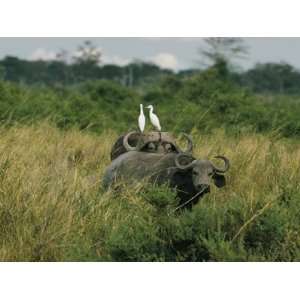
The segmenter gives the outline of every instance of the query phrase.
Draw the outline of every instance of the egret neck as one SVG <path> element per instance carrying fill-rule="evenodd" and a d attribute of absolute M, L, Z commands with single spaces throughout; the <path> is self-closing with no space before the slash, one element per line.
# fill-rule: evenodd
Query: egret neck
<path fill-rule="evenodd" d="M 153 107 L 154 106 L 150 105 L 146 107 L 149 109 L 149 114 L 150 120 L 153 126 L 159 131 L 160 140 L 161 142 L 161 128 L 158 116 L 157 115 L 153 113 Z"/>
<path fill-rule="evenodd" d="M 138 124 L 141 132 L 143 133 L 145 126 L 145 116 L 143 110 L 143 106 L 144 105 L 140 104 L 140 114 L 138 120 Z"/>

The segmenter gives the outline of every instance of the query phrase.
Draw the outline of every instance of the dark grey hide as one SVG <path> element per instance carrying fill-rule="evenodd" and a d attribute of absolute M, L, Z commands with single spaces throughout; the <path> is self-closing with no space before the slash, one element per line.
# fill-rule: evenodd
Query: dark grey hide
<path fill-rule="evenodd" d="M 131 182 L 147 180 L 153 183 L 161 184 L 168 183 L 171 187 L 176 188 L 178 196 L 180 199 L 180 204 L 185 204 L 189 199 L 194 198 L 188 205 L 196 204 L 202 196 L 210 191 L 210 184 L 212 180 L 218 188 L 225 186 L 225 178 L 223 174 L 229 169 L 229 161 L 223 157 L 218 157 L 225 161 L 225 168 L 221 170 L 216 167 L 208 160 L 195 160 L 192 156 L 185 154 L 170 153 L 166 154 L 152 153 L 148 153 L 136 151 L 129 151 L 116 158 L 106 170 L 103 177 L 103 187 L 107 189 L 120 181 Z"/>
<path fill-rule="evenodd" d="M 183 152 L 192 154 L 193 144 L 191 137 L 184 133 L 182 134 L 186 139 L 188 143 L 185 150 L 179 148 L 175 141 L 174 137 L 170 133 L 166 132 L 150 132 L 143 134 L 139 132 L 130 132 L 120 136 L 117 140 L 112 147 L 111 154 L 111 160 L 115 159 L 122 154 L 129 151 L 136 151 L 152 153 L 172 153 L 170 152 L 179 153 Z"/>

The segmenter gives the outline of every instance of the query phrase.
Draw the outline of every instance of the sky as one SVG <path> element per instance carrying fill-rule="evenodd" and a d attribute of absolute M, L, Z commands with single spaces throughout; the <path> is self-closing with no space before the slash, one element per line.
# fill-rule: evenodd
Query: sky
<path fill-rule="evenodd" d="M 102 64 L 112 63 L 120 65 L 125 65 L 135 59 L 140 59 L 146 61 L 155 63 L 161 67 L 173 69 L 174 71 L 190 68 L 195 68 L 199 66 L 201 59 L 199 55 L 199 49 L 204 46 L 203 38 L 160 38 L 156 37 L 150 38 L 84 38 L 54 38 L 47 37 L 43 38 L 0 38 L 0 58 L 10 55 L 25 59 L 32 60 L 42 59 L 49 60 L 54 59 L 57 52 L 64 48 L 72 54 L 76 53 L 77 47 L 87 39 L 92 41 L 95 46 L 102 51 Z M 300 38 L 269 38 L 244 38 L 245 43 L 248 47 L 249 53 L 247 58 L 238 62 L 242 69 L 249 69 L 257 63 L 272 62 L 287 62 L 300 69 Z"/>

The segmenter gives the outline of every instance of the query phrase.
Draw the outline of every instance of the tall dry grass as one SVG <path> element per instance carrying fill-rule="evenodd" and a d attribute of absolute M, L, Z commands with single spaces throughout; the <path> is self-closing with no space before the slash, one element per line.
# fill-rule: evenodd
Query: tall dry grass
<path fill-rule="evenodd" d="M 134 260 L 153 261 L 166 260 L 191 261 L 212 260 L 216 261 L 273 260 L 299 260 L 300 232 L 300 144 L 294 141 L 284 141 L 262 135 L 248 134 L 234 138 L 228 136 L 220 130 L 209 136 L 202 136 L 197 132 L 192 133 L 196 146 L 194 153 L 197 158 L 210 157 L 219 154 L 227 155 L 231 162 L 231 168 L 227 175 L 227 186 L 222 189 L 213 188 L 192 211 L 184 211 L 178 215 L 171 212 L 176 205 L 174 193 L 166 188 L 138 186 L 119 192 L 103 192 L 100 187 L 101 177 L 109 161 L 110 148 L 117 136 L 115 132 L 108 132 L 99 136 L 77 130 L 61 131 L 46 123 L 33 126 L 18 126 L 0 129 L 0 261 L 55 261 Z"/>

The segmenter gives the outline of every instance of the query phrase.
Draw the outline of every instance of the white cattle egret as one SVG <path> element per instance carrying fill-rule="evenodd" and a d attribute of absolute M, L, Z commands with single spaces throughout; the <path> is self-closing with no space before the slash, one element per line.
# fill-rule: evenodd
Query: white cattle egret
<path fill-rule="evenodd" d="M 138 124 L 141 132 L 143 133 L 145 126 L 145 116 L 143 110 L 143 106 L 144 105 L 140 104 L 140 114 L 138 120 Z"/>
<path fill-rule="evenodd" d="M 154 106 L 150 105 L 146 107 L 149 109 L 150 109 L 149 115 L 150 119 L 151 122 L 154 127 L 160 132 L 161 130 L 161 128 L 159 120 L 156 114 L 153 113 L 153 107 Z"/>

